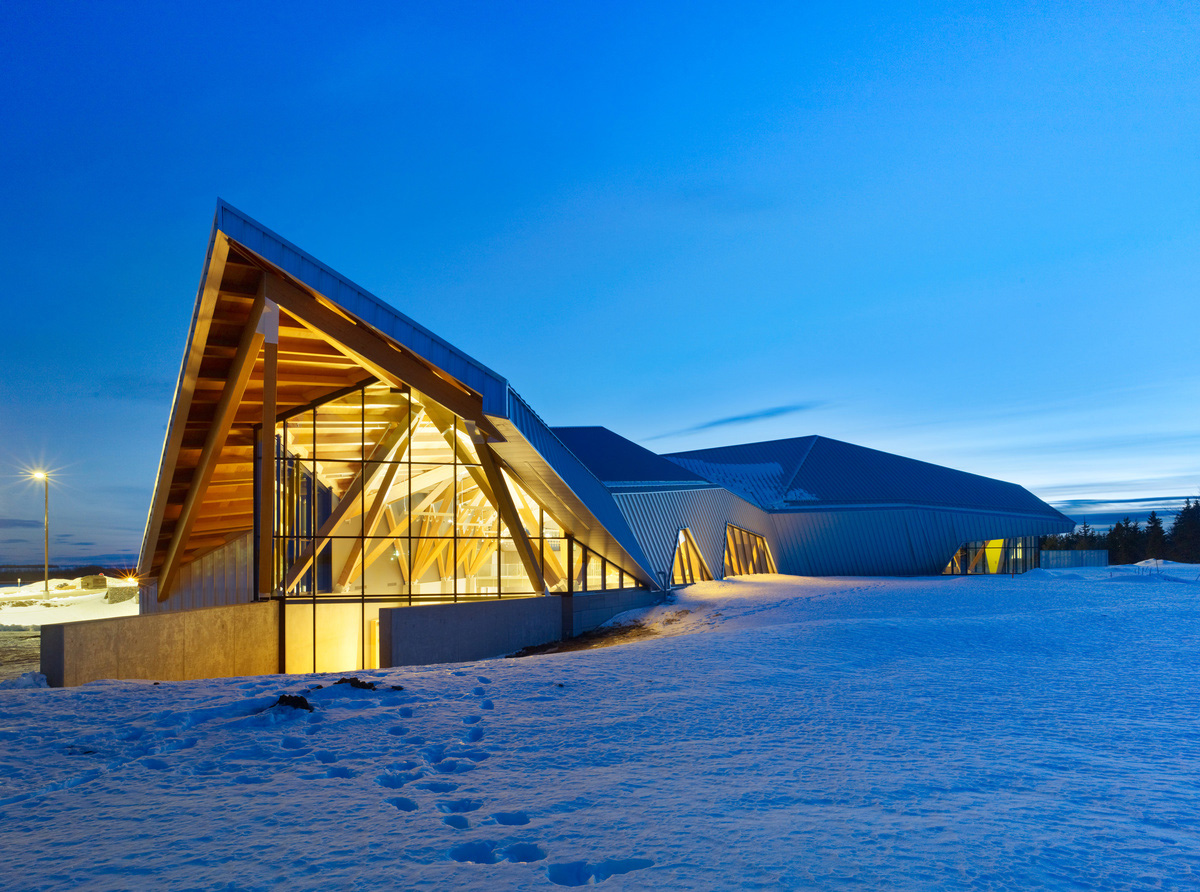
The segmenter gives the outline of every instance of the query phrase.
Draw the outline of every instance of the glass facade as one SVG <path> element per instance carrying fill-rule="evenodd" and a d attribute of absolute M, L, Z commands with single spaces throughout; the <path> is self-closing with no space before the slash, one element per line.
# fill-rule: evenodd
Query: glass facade
<path fill-rule="evenodd" d="M 1040 567 L 1040 537 L 1023 537 L 1011 539 L 1001 539 L 970 542 L 960 547 L 944 570 L 943 574 L 956 575 L 997 574 L 1018 574 Z"/>
<path fill-rule="evenodd" d="M 724 558 L 724 576 L 747 575 L 777 572 L 776 566 L 764 537 L 730 524 L 726 529 L 726 546 Z"/>
<path fill-rule="evenodd" d="M 465 421 L 419 392 L 372 381 L 285 414 L 277 424 L 275 434 L 276 488 L 272 591 L 288 603 L 289 671 L 321 671 L 322 665 L 370 667 L 376 643 L 378 612 L 381 607 L 543 594 L 536 573 L 541 572 L 546 591 L 563 594 L 639 586 L 638 580 L 619 565 L 578 542 L 496 461 L 485 468 Z M 503 485 L 521 529 L 514 534 L 502 520 L 493 484 Z M 293 655 L 310 651 L 312 660 L 293 661 Z"/>
<path fill-rule="evenodd" d="M 678 532 L 677 541 L 672 570 L 672 585 L 684 585 L 706 580 L 713 578 L 704 561 L 688 529 L 684 528 Z"/>

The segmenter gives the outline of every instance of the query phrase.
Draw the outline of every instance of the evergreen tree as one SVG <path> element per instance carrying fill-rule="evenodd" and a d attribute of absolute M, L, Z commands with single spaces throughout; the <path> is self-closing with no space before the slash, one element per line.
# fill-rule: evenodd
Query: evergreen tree
<path fill-rule="evenodd" d="M 1144 534 L 1145 547 L 1144 552 L 1146 557 L 1152 559 L 1163 559 L 1166 555 L 1166 536 L 1161 520 L 1153 510 L 1148 519 Z"/>
<path fill-rule="evenodd" d="M 1167 538 L 1169 553 L 1174 560 L 1189 563 L 1200 563 L 1200 499 L 1193 503 L 1189 498 L 1174 520 Z"/>
<path fill-rule="evenodd" d="M 1111 528 L 1107 537 L 1111 564 L 1123 564 L 1134 563 L 1141 559 L 1141 543 L 1142 533 L 1139 525 L 1127 516 Z"/>

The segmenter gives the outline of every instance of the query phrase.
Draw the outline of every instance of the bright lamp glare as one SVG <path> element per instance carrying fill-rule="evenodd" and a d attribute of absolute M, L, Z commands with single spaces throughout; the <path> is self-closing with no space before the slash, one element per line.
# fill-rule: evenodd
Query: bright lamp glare
<path fill-rule="evenodd" d="M 32 472 L 32 477 L 38 480 L 42 480 L 46 478 L 46 472 L 40 470 Z"/>

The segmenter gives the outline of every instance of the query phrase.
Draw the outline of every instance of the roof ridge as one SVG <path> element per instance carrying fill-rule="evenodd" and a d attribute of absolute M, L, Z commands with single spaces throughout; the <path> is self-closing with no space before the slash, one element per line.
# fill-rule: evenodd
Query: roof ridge
<path fill-rule="evenodd" d="M 785 500 L 788 493 L 792 491 L 794 483 L 810 454 L 818 439 L 821 439 L 820 435 L 810 435 L 810 441 L 807 448 L 797 464 L 795 470 L 784 487 L 782 489 L 780 497 Z"/>

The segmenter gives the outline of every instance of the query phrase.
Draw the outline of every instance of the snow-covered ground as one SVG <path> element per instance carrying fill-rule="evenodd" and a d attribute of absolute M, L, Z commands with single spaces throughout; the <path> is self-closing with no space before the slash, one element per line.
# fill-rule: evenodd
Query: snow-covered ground
<path fill-rule="evenodd" d="M 0 856 L 6 888 L 533 889 L 600 882 L 607 889 L 1194 889 L 1200 887 L 1200 567 L 1169 565 L 1152 572 L 1130 568 L 1028 573 L 1024 576 L 884 580 L 759 577 L 696 585 L 647 615 L 662 635 L 616 647 L 476 663 L 356 673 L 379 688 L 357 689 L 330 676 L 295 676 L 164 684 L 104 682 L 67 690 L 0 689 Z M 313 711 L 272 704 L 284 693 L 306 695 Z"/>
<path fill-rule="evenodd" d="M 125 580 L 109 579 L 111 587 L 117 590 L 110 602 L 108 589 L 82 589 L 82 579 L 49 579 L 50 596 L 46 599 L 45 580 L 19 586 L 0 587 L 0 682 L 13 679 L 26 672 L 38 670 L 40 665 L 40 629 L 41 625 L 134 615 L 138 612 L 137 595 L 130 597 L 132 589 Z"/>

